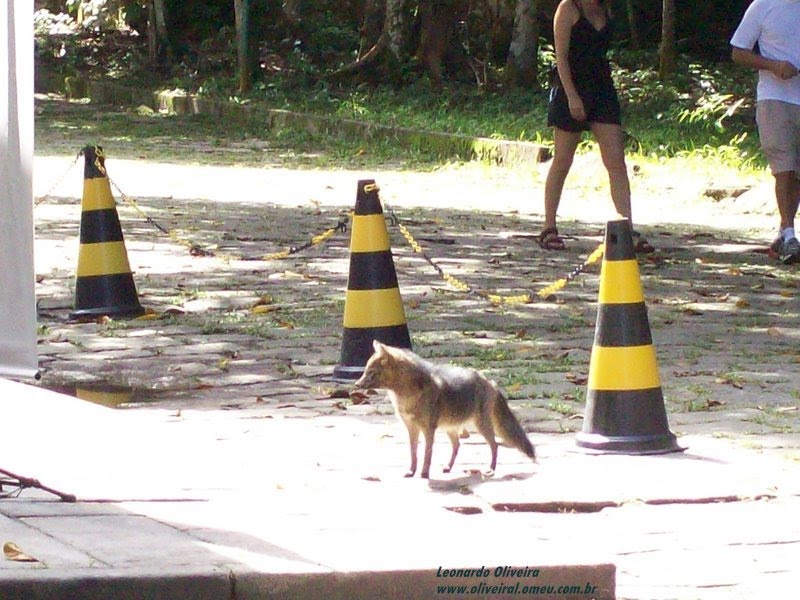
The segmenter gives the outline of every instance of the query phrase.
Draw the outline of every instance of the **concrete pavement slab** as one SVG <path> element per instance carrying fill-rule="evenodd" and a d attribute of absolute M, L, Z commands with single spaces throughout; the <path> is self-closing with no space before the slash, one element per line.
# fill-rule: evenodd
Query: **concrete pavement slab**
<path fill-rule="evenodd" d="M 6 563 L 0 573 L 0 589 L 21 598 L 43 582 L 67 596 L 77 588 L 98 599 L 144 577 L 151 598 L 164 598 L 179 585 L 202 598 L 205 590 L 237 589 L 237 598 L 263 597 L 267 590 L 279 597 L 317 597 L 328 586 L 342 597 L 375 589 L 394 597 L 433 597 L 439 568 L 537 566 L 543 574 L 533 584 L 583 586 L 588 583 L 608 592 L 587 595 L 553 594 L 552 598 L 682 598 L 701 589 L 726 589 L 734 599 L 757 582 L 766 590 L 799 575 L 789 560 L 761 552 L 765 548 L 800 549 L 800 531 L 793 516 L 800 507 L 800 494 L 792 462 L 772 452 L 750 453 L 727 440 L 683 438 L 687 452 L 657 457 L 597 456 L 578 451 L 563 436 L 533 435 L 541 457 L 538 465 L 503 446 L 495 478 L 483 477 L 489 451 L 477 435 L 466 440 L 453 474 L 435 472 L 431 480 L 402 478 L 408 453 L 404 433 L 390 414 L 285 418 L 278 407 L 228 411 L 182 411 L 180 416 L 165 410 L 117 411 L 20 384 L 3 381 L 0 419 L 13 431 L 3 463 L 78 495 L 77 505 L 63 504 L 43 497 L 0 500 L 4 541 L 13 541 L 41 563 Z M 441 464 L 448 453 L 443 439 L 434 451 L 434 464 Z M 456 585 L 495 585 L 493 576 Z M 500 578 L 499 584 L 532 584 L 528 579 Z M 49 415 L 60 427 L 40 427 Z"/>

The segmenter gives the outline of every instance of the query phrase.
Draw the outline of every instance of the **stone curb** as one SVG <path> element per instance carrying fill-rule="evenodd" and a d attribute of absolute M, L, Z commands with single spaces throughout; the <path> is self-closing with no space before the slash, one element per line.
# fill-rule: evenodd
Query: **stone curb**
<path fill-rule="evenodd" d="M 533 165 L 549 160 L 551 154 L 547 147 L 533 143 L 417 130 L 410 128 L 390 126 L 312 114 L 260 107 L 255 105 L 213 100 L 179 91 L 159 91 L 153 92 L 106 82 L 94 81 L 88 85 L 87 93 L 93 102 L 122 106 L 146 106 L 159 112 L 183 115 L 200 114 L 209 115 L 222 119 L 264 119 L 268 128 L 294 128 L 318 135 L 335 135 L 346 139 L 365 140 L 390 140 L 413 149 L 421 149 L 445 156 L 454 156 L 466 160 L 476 159 L 506 166 Z"/>
<path fill-rule="evenodd" d="M 181 573 L 174 570 L 164 574 L 136 573 L 128 570 L 96 575 L 72 574 L 50 574 L 43 576 L 35 571 L 28 575 L 15 574 L 13 579 L 0 580 L 0 596 L 5 600 L 62 600 L 66 598 L 79 598 L 83 600 L 135 600 L 185 597 L 194 600 L 216 600 L 227 598 L 242 600 L 269 598 L 273 600 L 290 600 L 295 598 L 337 600 L 382 598 L 388 600 L 416 600 L 440 596 L 461 597 L 465 595 L 454 592 L 437 594 L 439 586 L 460 586 L 466 584 L 478 589 L 473 593 L 493 598 L 525 595 L 524 586 L 536 586 L 535 596 L 544 600 L 615 600 L 615 568 L 614 564 L 545 566 L 536 577 L 525 579 L 496 577 L 493 572 L 488 576 L 475 576 L 474 581 L 461 577 L 451 579 L 440 577 L 432 570 L 415 570 L 279 574 L 252 572 L 239 573 L 222 571 L 215 573 L 189 572 Z M 572 591 L 561 591 L 564 581 L 589 582 L 569 586 Z M 512 593 L 501 592 L 519 587 Z"/>

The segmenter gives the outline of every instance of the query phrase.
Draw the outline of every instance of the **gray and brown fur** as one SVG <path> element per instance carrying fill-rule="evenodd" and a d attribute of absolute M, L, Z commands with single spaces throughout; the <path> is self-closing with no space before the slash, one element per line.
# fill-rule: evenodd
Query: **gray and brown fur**
<path fill-rule="evenodd" d="M 503 394 L 496 384 L 474 369 L 437 365 L 423 359 L 409 350 L 392 347 L 374 341 L 374 351 L 361 378 L 355 383 L 356 387 L 386 390 L 398 416 L 408 429 L 411 454 L 411 465 L 406 477 L 412 477 L 417 469 L 417 448 L 420 432 L 425 437 L 425 452 L 421 475 L 426 479 L 429 475 L 435 429 L 445 429 L 452 444 L 452 453 L 445 472 L 451 471 L 459 449 L 459 433 L 470 421 L 484 437 L 491 448 L 491 473 L 496 469 L 497 453 L 496 432 L 510 445 L 535 461 L 535 450 L 518 421 L 511 411 Z"/>

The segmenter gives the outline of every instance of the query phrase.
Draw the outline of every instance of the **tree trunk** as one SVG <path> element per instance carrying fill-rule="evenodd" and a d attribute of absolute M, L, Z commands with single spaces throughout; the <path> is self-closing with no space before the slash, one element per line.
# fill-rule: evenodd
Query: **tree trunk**
<path fill-rule="evenodd" d="M 166 20 L 166 12 L 164 0 L 153 0 L 154 13 L 155 19 L 156 30 L 159 42 L 164 43 L 166 42 L 168 35 Z"/>
<path fill-rule="evenodd" d="M 517 0 L 512 36 L 507 60 L 508 78 L 511 83 L 522 86 L 529 86 L 538 88 L 538 45 L 540 26 L 537 16 L 538 12 L 538 0 Z"/>
<path fill-rule="evenodd" d="M 158 33 L 156 23 L 155 3 L 151 1 L 147 3 L 147 28 L 148 54 L 149 60 L 152 65 L 156 65 L 158 62 Z"/>
<path fill-rule="evenodd" d="M 249 33 L 249 20 L 250 0 L 234 0 L 235 20 L 237 47 L 238 81 L 238 88 L 240 93 L 245 93 L 249 91 L 252 83 L 250 65 L 250 55 L 249 48 L 250 44 Z"/>
<path fill-rule="evenodd" d="M 358 58 L 362 58 L 367 52 L 377 44 L 383 29 L 386 18 L 386 0 L 365 0 L 363 12 L 363 18 L 360 30 L 360 36 Z"/>
<path fill-rule="evenodd" d="M 675 7 L 674 0 L 663 0 L 661 42 L 659 54 L 659 76 L 662 81 L 668 79 L 674 74 L 676 67 L 677 55 L 675 35 Z"/>
<path fill-rule="evenodd" d="M 166 22 L 166 11 L 164 0 L 149 0 L 148 5 L 148 49 L 149 57 L 153 65 L 160 64 L 170 61 L 172 57 Z"/>
<path fill-rule="evenodd" d="M 393 56 L 399 61 L 408 56 L 408 50 L 410 46 L 409 40 L 410 24 L 410 12 L 408 9 L 408 0 L 386 0 L 385 5 L 385 11 L 384 32 L 387 36 L 388 47 Z"/>
<path fill-rule="evenodd" d="M 626 10 L 631 42 L 632 47 L 637 50 L 641 49 L 641 43 L 636 15 L 636 11 L 635 0 L 626 0 Z"/>
<path fill-rule="evenodd" d="M 455 25 L 460 15 L 460 0 L 428 0 L 419 4 L 420 28 L 420 39 L 416 56 L 424 64 L 433 84 L 438 85 L 442 79 L 445 64 L 454 71 L 463 70 L 468 71 L 466 55 L 457 38 Z"/>

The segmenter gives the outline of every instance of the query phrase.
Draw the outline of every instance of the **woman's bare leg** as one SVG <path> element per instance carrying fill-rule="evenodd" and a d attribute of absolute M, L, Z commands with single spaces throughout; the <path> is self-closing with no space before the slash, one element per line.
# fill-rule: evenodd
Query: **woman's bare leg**
<path fill-rule="evenodd" d="M 570 132 L 554 127 L 554 155 L 546 179 L 544 197 L 545 210 L 544 229 L 556 228 L 556 219 L 565 180 L 571 167 L 576 149 L 581 137 L 581 132 Z"/>

